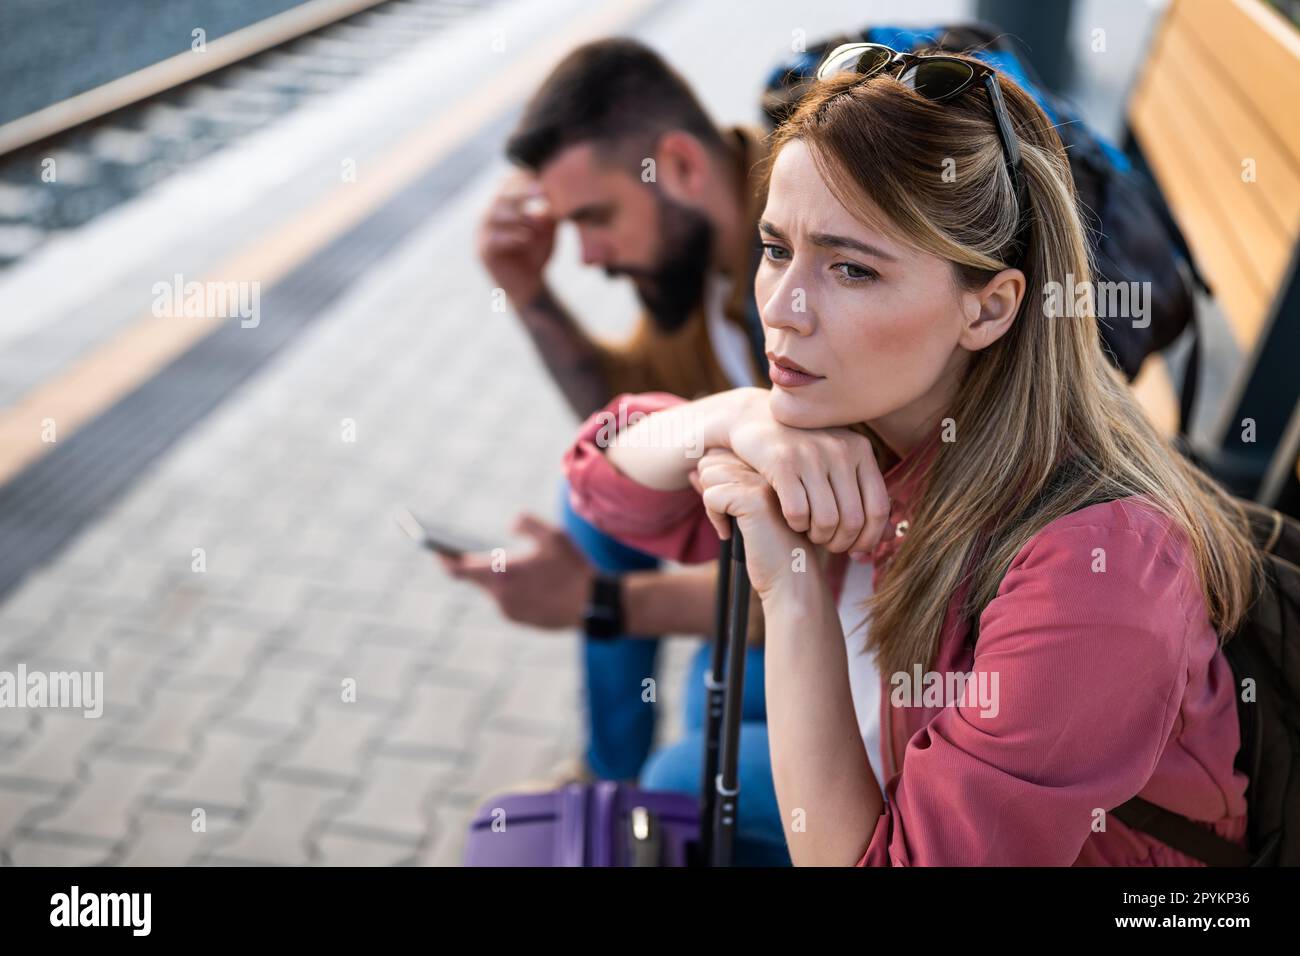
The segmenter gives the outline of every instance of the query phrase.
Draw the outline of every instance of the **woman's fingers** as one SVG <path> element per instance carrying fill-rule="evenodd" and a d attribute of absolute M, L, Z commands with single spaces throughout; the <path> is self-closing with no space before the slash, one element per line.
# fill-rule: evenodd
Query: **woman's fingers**
<path fill-rule="evenodd" d="M 730 523 L 725 512 L 718 512 L 709 507 L 706 500 L 706 515 L 717 533 L 720 540 L 727 540 L 730 536 Z"/>
<path fill-rule="evenodd" d="M 730 537 L 730 525 L 729 516 L 742 514 L 742 503 L 743 483 L 747 477 L 760 478 L 742 461 L 726 449 L 712 449 L 702 457 L 692 477 L 692 483 L 701 494 L 708 519 L 722 541 Z"/>
<path fill-rule="evenodd" d="M 741 482 L 727 482 L 707 487 L 702 496 L 708 518 L 722 540 L 726 540 L 730 535 L 730 517 L 743 518 L 749 517 L 762 509 L 767 485 L 763 483 L 757 485 Z"/>
<path fill-rule="evenodd" d="M 826 544 L 833 538 L 838 527 L 840 518 L 835 495 L 826 474 L 811 471 L 801 474 L 800 478 L 809 503 L 810 515 L 808 534 L 810 540 L 815 544 Z"/>
<path fill-rule="evenodd" d="M 832 465 L 829 477 L 829 483 L 837 503 L 839 516 L 838 526 L 828 543 L 828 549 L 835 553 L 841 553 L 849 550 L 859 538 L 864 527 L 866 507 L 857 475 L 857 469 L 854 462 L 837 462 Z"/>
<path fill-rule="evenodd" d="M 818 453 L 777 470 L 770 482 L 788 528 L 835 552 L 871 553 L 888 524 L 890 498 L 866 439 L 836 435 L 833 442 L 820 444 Z M 692 482 L 702 495 L 711 522 L 724 539 L 728 533 L 728 515 L 741 516 L 756 508 L 767 493 L 768 481 L 729 449 L 711 449 L 701 458 Z"/>
<path fill-rule="evenodd" d="M 796 473 L 782 471 L 775 476 L 772 486 L 777 495 L 783 516 L 788 526 L 797 533 L 805 533 L 809 530 L 811 513 L 808 497 L 803 484 Z"/>
<path fill-rule="evenodd" d="M 890 500 L 883 477 L 873 457 L 859 463 L 856 471 L 857 481 L 865 508 L 865 517 L 864 526 L 850 550 L 854 553 L 871 553 L 879 542 L 888 524 L 890 512 Z"/>

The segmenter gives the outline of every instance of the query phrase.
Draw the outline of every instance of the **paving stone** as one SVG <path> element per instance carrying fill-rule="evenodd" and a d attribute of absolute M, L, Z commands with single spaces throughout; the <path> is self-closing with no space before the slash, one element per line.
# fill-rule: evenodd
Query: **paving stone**
<path fill-rule="evenodd" d="M 134 819 L 129 843 L 124 850 L 113 857 L 113 864 L 125 866 L 182 866 L 193 862 L 195 858 L 209 852 L 220 840 L 228 838 L 238 825 L 221 815 L 209 813 L 204 818 L 206 832 L 193 832 L 194 818 L 188 813 L 149 809 L 138 814 Z"/>
<path fill-rule="evenodd" d="M 0 665 L 8 669 L 19 659 L 28 653 L 28 649 L 38 642 L 48 641 L 52 628 L 51 623 L 0 617 Z"/>
<path fill-rule="evenodd" d="M 361 705 L 336 702 L 326 698 L 311 712 L 308 733 L 276 765 L 276 770 L 321 776 L 344 784 L 361 773 L 367 757 L 367 746 L 377 735 L 388 718 L 388 714 L 365 709 Z"/>
<path fill-rule="evenodd" d="M 8 837 L 29 814 L 39 808 L 51 808 L 57 804 L 58 798 L 55 793 L 46 791 L 29 791 L 0 788 L 0 845 L 4 844 Z"/>
<path fill-rule="evenodd" d="M 431 635 L 439 633 L 441 627 L 445 622 L 449 608 L 454 602 L 450 588 L 441 588 L 436 591 L 421 591 L 403 590 L 382 602 L 376 612 L 386 621 Z M 440 567 L 431 566 L 424 572 L 430 576 L 444 574 Z"/>
<path fill-rule="evenodd" d="M 80 607 L 127 612 L 145 605 L 156 598 L 167 581 L 189 570 L 189 557 L 186 551 L 183 562 L 179 556 L 174 563 L 166 564 L 150 559 L 131 556 L 121 556 L 109 565 L 105 574 L 76 588 L 79 598 L 78 603 Z"/>
<path fill-rule="evenodd" d="M 88 667 L 95 666 L 102 657 L 100 650 L 103 645 L 121 625 L 121 621 L 113 616 L 99 612 L 74 608 L 62 612 L 56 626 L 44 628 L 39 637 L 30 638 L 16 657 L 31 653 L 39 653 L 68 661 L 81 663 Z"/>
<path fill-rule="evenodd" d="M 312 581 L 286 574 L 258 572 L 243 582 L 238 592 L 237 599 L 242 606 L 283 619 L 293 615 L 309 606 L 308 597 L 314 585 Z"/>
<path fill-rule="evenodd" d="M 368 642 L 358 642 L 349 653 L 340 658 L 332 670 L 333 686 L 339 687 L 344 679 L 355 680 L 357 702 L 367 704 L 397 701 L 421 671 L 429 666 L 430 655 L 423 649 Z"/>
<path fill-rule="evenodd" d="M 444 674 L 453 675 L 471 685 L 490 686 L 498 680 L 504 665 L 512 659 L 512 655 L 519 653 L 522 645 L 516 637 L 499 628 L 492 630 L 475 628 L 458 624 L 444 635 L 451 643 L 451 649 L 439 659 L 439 670 Z"/>
<path fill-rule="evenodd" d="M 572 674 L 557 675 L 551 670 L 520 668 L 512 672 L 503 698 L 493 710 L 492 719 L 496 723 L 513 721 L 526 732 L 550 736 L 570 713 L 582 705 L 577 686 Z M 653 706 L 639 701 L 640 706 Z"/>
<path fill-rule="evenodd" d="M 165 781 L 160 781 L 155 801 L 170 808 L 180 807 L 187 813 L 196 807 L 205 808 L 210 819 L 215 812 L 236 812 L 249 803 L 256 768 L 276 746 L 265 740 L 214 728 L 203 737 L 200 752 L 191 755 L 192 765 L 178 769 Z"/>
<path fill-rule="evenodd" d="M 213 624 L 203 639 L 202 646 L 196 656 L 183 664 L 184 672 L 191 675 L 203 675 L 215 681 L 238 681 L 254 670 L 257 660 L 265 653 L 263 645 L 268 641 L 268 633 L 259 629 L 243 627 L 224 622 Z"/>
<path fill-rule="evenodd" d="M 254 733 L 282 737 L 301 725 L 311 700 L 329 687 L 329 681 L 317 670 L 280 666 L 284 659 L 277 657 L 267 666 L 260 669 L 251 684 L 240 692 L 242 696 L 235 698 L 230 710 L 223 714 L 222 722 L 232 726 L 237 725 Z"/>
<path fill-rule="evenodd" d="M 143 652 L 128 643 L 108 647 L 98 663 L 103 675 L 104 712 L 115 716 L 136 714 L 148 705 L 148 699 L 166 680 L 171 672 L 167 662 L 153 653 Z"/>
<path fill-rule="evenodd" d="M 20 839 L 8 851 L 9 856 L 15 866 L 26 867 L 85 867 L 99 865 L 106 861 L 109 852 L 107 848 L 81 845 L 71 845 L 43 840 Z"/>
<path fill-rule="evenodd" d="M 43 816 L 32 824 L 38 834 L 92 839 L 111 844 L 127 836 L 131 812 L 141 801 L 155 792 L 161 768 L 111 760 L 102 756 L 90 761 L 90 777 L 71 799 L 50 816 Z"/>
<path fill-rule="evenodd" d="M 417 858 L 417 866 L 458 867 L 463 864 L 465 842 L 475 808 L 471 806 L 458 807 L 443 805 L 438 808 L 434 816 L 434 837 Z"/>
<path fill-rule="evenodd" d="M 389 842 L 346 833 L 326 832 L 317 842 L 319 855 L 313 862 L 320 866 L 376 867 L 406 865 L 414 862 L 418 853 L 418 847 L 405 842 Z"/>
<path fill-rule="evenodd" d="M 46 784 L 53 786 L 68 786 L 78 779 L 81 762 L 102 746 L 117 730 L 107 710 L 105 718 L 91 719 L 44 710 L 39 713 L 40 727 L 25 737 L 19 749 L 0 753 L 0 785 Z"/>
<path fill-rule="evenodd" d="M 131 727 L 115 740 L 114 749 L 138 750 L 181 757 L 189 753 L 194 743 L 194 738 L 208 719 L 218 697 L 217 689 L 210 687 L 196 687 L 192 685 L 179 688 L 163 687 L 156 691 L 147 713 L 139 723 Z"/>
<path fill-rule="evenodd" d="M 11 595 L 0 608 L 0 633 L 3 633 L 4 622 L 10 619 L 21 622 L 45 623 L 53 620 L 58 612 L 70 606 L 67 584 L 52 572 L 33 573 Z"/>
<path fill-rule="evenodd" d="M 430 796 L 435 788 L 440 788 L 453 770 L 452 765 L 377 756 L 366 765 L 361 791 L 342 813 L 329 819 L 328 832 L 358 833 L 414 843 L 425 835 L 430 825 Z"/>
<path fill-rule="evenodd" d="M 275 865 L 304 865 L 310 862 L 306 839 L 321 811 L 340 796 L 341 790 L 265 779 L 258 784 L 258 802 L 250 817 L 232 840 L 219 842 L 212 851 L 212 858 Z"/>
<path fill-rule="evenodd" d="M 539 746 L 538 739 L 490 729 L 485 729 L 476 735 L 472 746 L 467 750 L 463 772 L 450 781 L 451 792 L 465 798 L 477 800 L 518 787 L 522 783 L 536 780 L 554 766 L 556 755 L 552 746 Z"/>
<path fill-rule="evenodd" d="M 417 687 L 408 702 L 408 708 L 383 735 L 381 749 L 404 753 L 435 753 L 461 750 L 466 747 L 476 724 L 484 718 L 486 698 L 482 690 L 450 684 L 424 683 Z"/>
<path fill-rule="evenodd" d="M 286 642 L 278 647 L 282 651 L 289 649 L 317 654 L 336 659 L 350 651 L 367 624 L 367 619 L 309 607 L 285 623 Z"/>

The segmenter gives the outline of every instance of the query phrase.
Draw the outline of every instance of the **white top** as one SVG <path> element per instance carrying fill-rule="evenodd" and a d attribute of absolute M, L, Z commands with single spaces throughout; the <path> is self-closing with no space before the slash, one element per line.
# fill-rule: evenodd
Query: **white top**
<path fill-rule="evenodd" d="M 725 307 L 731 294 L 732 287 L 730 279 L 718 273 L 711 273 L 706 290 L 704 307 L 707 329 L 713 352 L 723 372 L 734 387 L 752 386 L 757 384 L 752 368 L 750 345 L 743 330 L 725 316 Z"/>
<path fill-rule="evenodd" d="M 880 713 L 881 680 L 872 655 L 863 652 L 867 631 L 862 605 L 872 593 L 872 564 L 849 561 L 839 603 L 837 608 L 845 638 L 851 691 L 859 727 L 872 768 L 883 791 L 885 780 L 882 768 Z M 724 309 L 731 292 L 731 282 L 726 276 L 711 274 L 706 292 L 705 312 L 709 337 L 716 359 L 734 387 L 756 385 L 750 358 L 750 346 L 744 331 L 726 317 Z"/>
<path fill-rule="evenodd" d="M 874 773 L 883 793 L 885 782 L 882 765 L 880 713 L 881 697 L 881 678 L 872 655 L 863 651 L 867 633 L 866 616 L 862 606 L 872 593 L 873 564 L 849 561 L 837 609 L 845 638 L 851 692 L 860 731 Z"/>

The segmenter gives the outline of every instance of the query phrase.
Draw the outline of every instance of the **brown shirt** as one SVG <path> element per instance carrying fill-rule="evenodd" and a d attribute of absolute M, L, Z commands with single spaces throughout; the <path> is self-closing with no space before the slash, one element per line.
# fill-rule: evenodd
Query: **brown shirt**
<path fill-rule="evenodd" d="M 682 326 L 670 333 L 660 330 L 649 315 L 644 313 L 636 330 L 624 343 L 603 343 L 602 364 L 612 394 L 663 391 L 690 399 L 734 387 L 714 353 L 703 305 L 699 306 Z M 746 309 L 752 293 L 752 283 L 756 225 L 765 202 L 757 166 L 766 154 L 766 146 L 759 130 L 736 126 L 725 133 L 740 173 L 741 193 L 738 197 L 750 225 L 742 231 L 730 269 L 731 289 L 723 311 L 727 320 L 736 324 L 747 335 Z M 766 365 L 760 367 L 752 354 L 749 359 L 757 381 L 766 382 Z"/>

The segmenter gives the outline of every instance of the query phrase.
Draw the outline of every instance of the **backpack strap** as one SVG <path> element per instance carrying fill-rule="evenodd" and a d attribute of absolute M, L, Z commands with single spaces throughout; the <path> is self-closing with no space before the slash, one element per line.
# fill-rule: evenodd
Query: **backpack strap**
<path fill-rule="evenodd" d="M 1251 856 L 1246 849 L 1226 839 L 1183 816 L 1172 812 L 1136 796 L 1112 810 L 1111 814 L 1132 829 L 1148 834 L 1176 850 L 1212 866 L 1221 867 L 1243 867 L 1251 865 Z"/>

